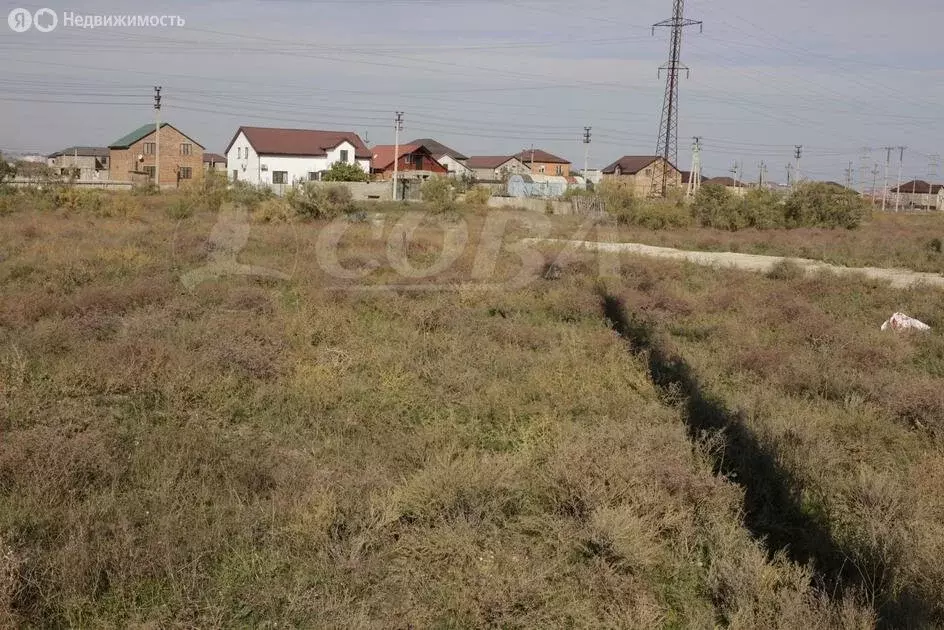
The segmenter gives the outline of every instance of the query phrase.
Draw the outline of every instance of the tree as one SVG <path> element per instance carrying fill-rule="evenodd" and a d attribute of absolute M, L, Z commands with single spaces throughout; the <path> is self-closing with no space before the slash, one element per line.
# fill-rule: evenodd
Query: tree
<path fill-rule="evenodd" d="M 368 175 L 359 165 L 340 162 L 335 162 L 323 176 L 323 181 L 344 182 L 364 182 L 368 181 Z"/>
<path fill-rule="evenodd" d="M 0 185 L 4 184 L 7 181 L 12 179 L 16 176 L 17 170 L 15 166 L 8 163 L 0 152 Z"/>

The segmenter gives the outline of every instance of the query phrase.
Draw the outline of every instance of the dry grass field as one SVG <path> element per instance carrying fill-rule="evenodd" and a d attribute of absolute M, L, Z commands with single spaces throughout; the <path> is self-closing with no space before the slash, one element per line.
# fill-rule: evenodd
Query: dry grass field
<path fill-rule="evenodd" d="M 262 221 L 258 212 L 238 261 L 279 275 L 223 275 L 187 287 L 180 279 L 214 258 L 215 213 L 169 213 L 167 199 L 130 200 L 126 212 L 16 211 L 0 220 L 0 626 L 101 628 L 278 627 L 373 628 L 919 628 L 944 623 L 944 466 L 942 460 L 944 348 L 941 294 L 829 278 L 796 279 L 788 267 L 769 278 L 624 257 L 608 278 L 589 254 L 527 256 L 537 277 L 517 288 L 482 287 L 473 278 L 484 210 L 441 219 L 469 226 L 471 243 L 454 264 L 429 277 L 407 278 L 414 290 L 378 288 L 403 279 L 404 260 L 392 264 L 390 243 L 399 244 L 413 268 L 436 263 L 444 238 L 436 224 L 391 237 L 400 209 L 378 221 L 351 221 L 325 259 L 327 222 Z M 930 335 L 879 334 L 882 320 L 900 308 L 935 326 Z M 512 278 L 523 270 L 513 239 L 521 227 L 509 229 L 492 278 Z M 335 262 L 349 277 L 325 272 Z"/>
<path fill-rule="evenodd" d="M 809 258 L 843 266 L 858 267 L 904 268 L 916 271 L 944 273 L 944 218 L 941 214 L 889 213 L 876 212 L 856 230 L 809 228 L 730 231 L 695 227 L 653 230 L 635 226 L 619 227 L 617 240 L 703 251 L 730 251 L 744 253 Z"/>

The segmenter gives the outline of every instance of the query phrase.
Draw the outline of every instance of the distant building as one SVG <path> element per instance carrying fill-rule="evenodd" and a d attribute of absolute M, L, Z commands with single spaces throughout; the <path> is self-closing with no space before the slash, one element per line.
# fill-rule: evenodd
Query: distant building
<path fill-rule="evenodd" d="M 457 151 L 432 139 L 415 139 L 408 144 L 412 145 L 423 146 L 431 153 L 434 159 L 447 169 L 449 175 L 453 177 L 472 176 L 472 172 L 466 164 L 469 158 Z"/>
<path fill-rule="evenodd" d="M 933 184 L 920 180 L 913 180 L 891 190 L 891 193 L 897 197 L 897 206 L 911 209 L 944 210 L 944 184 Z"/>
<path fill-rule="evenodd" d="M 576 179 L 559 176 L 524 174 L 510 176 L 507 186 L 507 193 L 509 197 L 525 198 L 529 197 L 548 198 L 554 198 L 562 196 L 570 186 L 576 183 Z M 581 181 L 581 188 L 585 186 Z"/>
<path fill-rule="evenodd" d="M 82 181 L 105 180 L 109 179 L 109 164 L 110 150 L 106 147 L 73 146 L 48 155 L 45 163 L 62 177 L 75 178 Z"/>
<path fill-rule="evenodd" d="M 635 194 L 642 196 L 653 195 L 661 195 L 662 190 L 656 190 L 659 186 L 666 163 L 661 156 L 624 156 L 602 170 L 603 180 L 617 181 L 631 188 Z M 667 185 L 671 187 L 680 187 L 682 183 L 681 171 L 668 162 L 668 176 Z"/>
<path fill-rule="evenodd" d="M 701 183 L 702 186 L 710 185 L 721 186 L 725 188 L 731 194 L 739 196 L 743 196 L 747 194 L 749 187 L 745 182 L 736 180 L 730 177 L 714 177 L 716 178 L 703 179 Z"/>
<path fill-rule="evenodd" d="M 472 172 L 475 179 L 480 182 L 487 183 L 495 183 L 503 181 L 512 175 L 530 174 L 530 167 L 514 156 L 471 156 L 465 164 Z"/>
<path fill-rule="evenodd" d="M 250 127 L 243 126 L 238 129 L 225 152 L 228 171 L 233 181 L 244 181 L 252 184 L 272 187 L 277 190 L 305 181 L 318 181 L 334 163 L 342 163 L 359 166 L 365 173 L 370 173 L 372 153 L 357 133 L 349 131 L 335 131 Z"/>
<path fill-rule="evenodd" d="M 160 174 L 156 173 L 157 159 L 157 132 L 154 124 L 146 124 L 112 143 L 109 147 L 110 177 L 111 181 L 130 182 L 159 182 L 161 186 L 177 186 L 193 181 L 203 180 L 204 172 L 202 158 L 204 150 L 203 146 L 168 123 L 162 123 L 160 129 L 159 151 L 160 165 Z"/>
<path fill-rule="evenodd" d="M 514 156 L 522 162 L 528 165 L 532 175 L 544 175 L 569 177 L 571 173 L 571 163 L 565 159 L 539 149 L 531 149 L 520 152 Z"/>
<path fill-rule="evenodd" d="M 432 176 L 445 176 L 449 173 L 446 167 L 439 163 L 424 145 L 411 143 L 397 147 L 393 145 L 378 145 L 373 148 L 372 164 L 371 171 L 375 179 L 386 180 L 391 180 L 394 172 L 395 148 L 399 150 L 396 160 L 398 175 L 405 179 L 427 179 Z"/>
<path fill-rule="evenodd" d="M 204 171 L 213 171 L 226 172 L 227 162 L 225 157 L 218 154 L 204 152 L 203 157 Z"/>

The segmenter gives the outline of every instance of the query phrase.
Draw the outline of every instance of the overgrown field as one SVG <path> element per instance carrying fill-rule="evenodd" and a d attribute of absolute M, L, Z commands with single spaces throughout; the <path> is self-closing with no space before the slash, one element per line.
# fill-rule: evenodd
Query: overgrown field
<path fill-rule="evenodd" d="M 415 290 L 376 290 L 404 275 L 390 266 L 390 242 L 399 242 L 414 268 L 434 263 L 443 244 L 442 230 L 429 224 L 391 240 L 399 209 L 373 222 L 354 217 L 329 258 L 352 274 L 343 278 L 325 272 L 325 221 L 295 222 L 257 212 L 238 261 L 265 275 L 194 276 L 227 238 L 215 212 L 153 197 L 128 214 L 17 210 L 0 221 L 0 627 L 194 627 L 813 628 L 925 627 L 943 622 L 944 470 L 941 460 L 943 350 L 940 294 L 824 278 L 794 279 L 788 268 L 772 279 L 624 258 L 614 276 L 600 279 L 598 262 L 587 255 L 537 257 L 537 277 L 522 288 L 483 287 L 469 280 L 477 263 L 475 246 L 436 276 L 409 280 Z M 929 335 L 883 335 L 876 327 L 899 308 L 935 326 Z M 520 229 L 510 230 L 495 274 L 508 278 L 520 272 L 520 252 L 509 246 Z M 478 211 L 443 219 L 468 223 L 473 246 L 487 213 Z"/>
<path fill-rule="evenodd" d="M 910 269 L 916 271 L 944 273 L 944 214 L 888 213 L 875 212 L 855 230 L 818 228 L 770 229 L 747 229 L 736 231 L 697 227 L 675 227 L 664 229 L 649 229 L 639 226 L 621 226 L 618 231 L 618 240 L 687 249 L 709 251 L 728 251 L 755 254 L 809 258 L 850 267 L 873 267 Z"/>

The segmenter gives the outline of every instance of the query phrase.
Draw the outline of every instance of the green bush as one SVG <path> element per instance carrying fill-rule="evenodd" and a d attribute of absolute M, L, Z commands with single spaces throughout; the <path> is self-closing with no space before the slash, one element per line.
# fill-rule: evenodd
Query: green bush
<path fill-rule="evenodd" d="M 421 191 L 421 196 L 424 202 L 429 203 L 436 212 L 443 213 L 451 211 L 455 208 L 455 191 L 451 182 L 448 178 L 442 177 L 437 177 L 426 181 L 422 186 Z"/>
<path fill-rule="evenodd" d="M 784 205 L 782 196 L 773 191 L 762 189 L 750 189 L 742 201 L 745 208 L 745 214 L 747 218 L 749 227 L 760 229 L 770 229 L 784 227 L 785 223 Z"/>
<path fill-rule="evenodd" d="M 184 197 L 181 197 L 170 202 L 166 210 L 169 217 L 175 220 L 181 220 L 189 218 L 194 215 L 194 209 L 190 200 Z"/>
<path fill-rule="evenodd" d="M 323 175 L 323 181 L 336 182 L 366 182 L 369 178 L 368 174 L 357 164 L 351 164 L 340 162 L 335 162 Z"/>
<path fill-rule="evenodd" d="M 620 225 L 635 225 L 652 229 L 663 229 L 685 227 L 691 225 L 691 216 L 682 199 L 645 200 L 636 195 L 633 188 L 619 182 L 605 181 L 598 187 L 600 197 L 603 201 L 606 211 L 613 216 Z"/>
<path fill-rule="evenodd" d="M 471 205 L 478 206 L 486 206 L 491 196 L 491 192 L 489 188 L 477 186 L 470 189 L 465 195 L 465 202 Z"/>
<path fill-rule="evenodd" d="M 234 203 L 244 206 L 251 211 L 264 201 L 275 197 L 274 192 L 269 188 L 265 186 L 256 186 L 244 181 L 235 181 L 231 185 L 228 191 L 228 200 Z"/>
<path fill-rule="evenodd" d="M 286 196 L 286 200 L 293 211 L 300 216 L 308 218 L 331 218 L 351 210 L 353 206 L 351 190 L 344 185 L 320 185 L 314 182 L 308 182 L 303 185 L 292 188 Z"/>
<path fill-rule="evenodd" d="M 818 227 L 833 228 L 840 227 L 851 229 L 858 227 L 869 212 L 868 204 L 856 192 L 837 185 L 817 182 L 800 184 L 785 202 L 785 222 L 788 227 Z"/>

